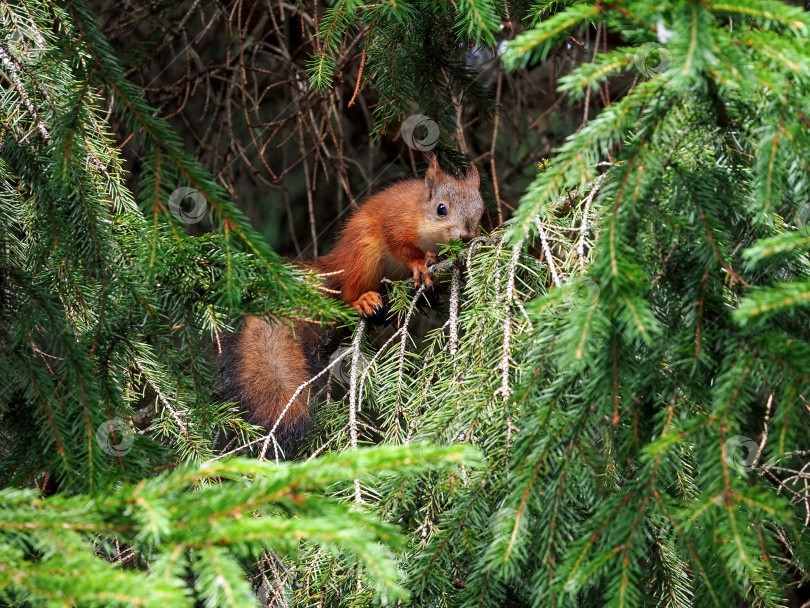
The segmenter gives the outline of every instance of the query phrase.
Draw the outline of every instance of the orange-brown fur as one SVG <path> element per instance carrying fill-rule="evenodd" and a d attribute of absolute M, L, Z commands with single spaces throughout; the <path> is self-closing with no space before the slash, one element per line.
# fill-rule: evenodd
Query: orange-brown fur
<path fill-rule="evenodd" d="M 309 427 L 311 417 L 310 398 L 324 383 L 311 385 L 302 390 L 281 419 L 279 417 L 293 395 L 300 386 L 324 367 L 330 352 L 339 342 L 338 332 L 321 330 L 310 324 L 302 322 L 293 323 L 292 330 L 284 321 L 272 322 L 256 317 L 248 317 L 240 331 L 225 338 L 221 363 L 223 368 L 219 385 L 222 400 L 240 403 L 249 413 L 251 422 L 272 430 L 281 450 L 280 456 L 290 457 Z M 268 452 L 272 456 L 277 454 L 274 445 Z"/>
<path fill-rule="evenodd" d="M 406 180 L 393 185 L 369 198 L 352 216 L 342 230 L 340 238 L 331 252 L 312 261 L 312 266 L 323 273 L 337 273 L 325 279 L 326 287 L 340 292 L 340 299 L 357 309 L 361 314 L 370 315 L 375 311 L 369 309 L 370 304 L 381 305 L 381 300 L 376 292 L 383 277 L 401 279 L 411 276 L 417 285 L 422 282 L 429 286 L 431 282 L 428 266 L 435 262 L 439 244 L 448 242 L 453 238 L 467 240 L 478 234 L 480 220 L 484 207 L 478 191 L 479 182 L 478 173 L 473 167 L 464 180 L 457 180 L 443 173 L 434 156 L 431 161 L 425 180 Z M 443 202 L 450 206 L 450 218 L 442 221 L 431 217 L 431 199 L 435 203 Z"/>
<path fill-rule="evenodd" d="M 382 307 L 382 298 L 377 291 L 383 278 L 398 279 L 412 277 L 416 284 L 432 285 L 428 266 L 435 264 L 437 247 L 453 238 L 467 240 L 477 235 L 484 206 L 479 191 L 478 173 L 473 166 L 464 179 L 458 180 L 443 173 L 432 156 L 425 180 L 406 180 L 393 185 L 369 198 L 349 219 L 332 251 L 325 256 L 305 261 L 300 264 L 324 274 L 324 287 L 340 294 L 336 296 L 366 316 L 371 316 Z M 287 325 L 250 317 L 239 334 L 231 337 L 225 349 L 223 373 L 220 385 L 223 398 L 241 403 L 249 412 L 254 422 L 271 430 L 297 388 L 325 364 L 327 350 L 336 346 L 334 336 L 305 323 L 294 323 L 294 336 Z M 310 420 L 309 391 L 305 389 L 295 400 L 279 423 L 275 435 L 287 457 L 307 428 Z M 441 205 L 447 213 L 438 213 Z"/>
<path fill-rule="evenodd" d="M 243 386 L 242 398 L 251 403 L 260 404 L 252 413 L 257 422 L 271 429 L 279 411 L 265 411 L 260 405 L 268 403 L 277 403 L 288 400 L 298 387 L 307 380 L 308 375 L 300 343 L 293 339 L 286 326 L 276 324 L 272 324 L 256 317 L 248 317 L 241 332 L 239 354 Z M 302 392 L 292 404 L 282 422 L 285 431 L 305 425 L 309 415 L 307 392 Z M 271 383 L 266 382 L 267 372 L 273 372 L 275 382 Z"/>

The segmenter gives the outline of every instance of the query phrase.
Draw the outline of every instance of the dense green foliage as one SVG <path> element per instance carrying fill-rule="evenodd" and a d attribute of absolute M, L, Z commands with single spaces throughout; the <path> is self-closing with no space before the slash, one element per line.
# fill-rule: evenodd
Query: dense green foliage
<path fill-rule="evenodd" d="M 198 467 L 183 465 L 167 474 L 151 477 L 134 486 L 126 485 L 94 494 L 42 499 L 32 490 L 0 490 L 0 555 L 4 556 L 0 577 L 0 598 L 13 605 L 94 606 L 194 606 L 197 601 L 214 606 L 250 605 L 254 602 L 252 585 L 245 579 L 244 568 L 265 552 L 295 553 L 299 541 L 314 543 L 331 555 L 355 555 L 364 576 L 379 597 L 391 599 L 403 596 L 403 589 L 396 584 L 396 569 L 391 551 L 403 542 L 396 529 L 338 499 L 322 496 L 327 487 L 357 478 L 418 471 L 428 463 L 435 466 L 462 460 L 474 462 L 475 451 L 463 446 L 452 450 L 431 446 L 399 448 L 381 447 L 341 455 L 337 454 L 306 463 L 281 464 L 242 459 L 221 460 Z"/>
<path fill-rule="evenodd" d="M 91 439 L 103 421 L 130 415 L 146 391 L 161 398 L 159 430 L 181 457 L 204 458 L 211 455 L 211 439 L 224 429 L 247 431 L 234 414 L 212 403 L 211 388 L 217 374 L 206 353 L 216 332 L 244 310 L 319 314 L 326 304 L 302 286 L 255 233 L 215 181 L 182 152 L 180 141 L 121 76 L 116 60 L 85 9 L 76 4 L 68 13 L 45 2 L 35 11 L 4 7 L 3 65 L 8 85 L 3 88 L 3 151 L 0 167 L 2 286 L 2 349 L 3 447 L 0 479 L 23 485 L 47 472 L 75 491 L 101 487 L 124 472 L 134 481 L 168 456 L 153 439 L 139 434 L 131 451 L 116 464 Z M 114 95 L 118 112 L 140 142 L 142 170 L 137 201 L 123 183 L 121 160 L 99 108 L 98 86 Z M 171 209 L 173 192 L 186 186 L 198 192 L 188 211 L 201 210 L 213 231 L 199 239 L 187 235 L 181 205 Z"/>
<path fill-rule="evenodd" d="M 365 32 L 361 84 L 379 91 L 375 133 L 416 109 L 439 123 L 442 148 L 451 146 L 458 92 L 486 117 L 493 99 L 450 49 L 479 44 L 501 49 L 503 65 L 516 73 L 555 59 L 558 49 L 593 28 L 622 42 L 559 78 L 559 88 L 573 101 L 597 95 L 609 80 L 630 75 L 631 86 L 573 133 L 537 173 L 511 221 L 464 250 L 453 247 L 441 269 L 452 291 L 437 328 L 420 337 L 412 329 L 424 295 L 403 283 L 389 287 L 391 326 L 356 325 L 348 372 L 335 374 L 348 390 L 326 392 L 308 448 L 327 457 L 290 465 L 212 459 L 225 433 L 242 447 L 262 434 L 213 398 L 212 345 L 243 311 L 287 317 L 337 314 L 337 307 L 317 297 L 254 233 L 218 183 L 183 152 L 180 140 L 128 80 L 90 12 L 80 5 L 3 5 L 0 194 L 0 480 L 0 573 L 9 589 L 1 599 L 15 605 L 99 605 L 198 601 L 210 606 L 246 606 L 249 589 L 242 570 L 265 548 L 256 586 L 265 605 L 371 606 L 398 596 L 420 606 L 801 606 L 810 576 L 810 406 L 810 228 L 810 15 L 798 6 L 767 0 L 703 3 L 684 0 L 515 4 L 460 0 L 448 2 L 330 3 L 318 16 L 318 36 L 309 53 L 310 84 L 318 91 L 334 85 L 336 55 L 355 32 Z M 104 102 L 139 148 L 134 198 L 127 188 Z M 173 192 L 184 186 L 201 193 L 205 231 L 192 237 Z M 424 471 L 424 462 L 439 464 L 442 455 L 467 461 L 452 471 Z M 483 452 L 440 451 L 428 444 L 471 443 Z M 373 443 L 419 445 L 365 452 L 356 446 Z M 55 478 L 59 495 L 43 500 L 33 488 L 50 488 Z M 406 479 L 378 473 L 396 468 L 412 472 Z M 121 542 L 135 550 L 130 564 L 121 558 Z M 406 540 L 381 519 L 404 527 Z"/>
<path fill-rule="evenodd" d="M 160 472 L 185 460 L 198 463 L 217 455 L 217 437 L 251 438 L 257 433 L 229 404 L 218 403 L 211 390 L 217 375 L 210 347 L 237 314 L 250 310 L 278 316 L 335 315 L 336 307 L 299 280 L 256 235 L 216 182 L 182 151 L 178 138 L 122 77 L 116 61 L 86 10 L 78 4 L 65 11 L 47 2 L 25 8 L 2 5 L 3 128 L 0 179 L 0 481 L 0 601 L 15 605 L 84 606 L 244 605 L 253 595 L 243 570 L 266 550 L 291 551 L 302 539 L 333 552 L 353 556 L 381 598 L 402 596 L 390 550 L 400 542 L 397 531 L 323 493 L 346 479 L 416 470 L 427 462 L 437 466 L 475 455 L 470 450 L 370 450 L 291 467 L 232 460 Z M 119 155 L 99 107 L 98 86 L 114 95 L 121 117 L 140 141 L 142 173 L 138 200 L 125 188 Z M 188 235 L 185 224 L 204 218 L 212 230 L 199 238 Z M 181 186 L 196 191 L 187 207 L 175 193 Z"/>
<path fill-rule="evenodd" d="M 810 393 L 810 329 L 806 224 L 810 179 L 808 14 L 801 9 L 773 2 L 655 4 L 641 1 L 614 6 L 580 2 L 552 15 L 552 6 L 535 6 L 536 26 L 507 43 L 503 61 L 513 69 L 544 58 L 576 27 L 597 22 L 622 35 L 629 45 L 600 55 L 561 80 L 561 88 L 575 99 L 622 69 L 641 75 L 633 88 L 569 138 L 532 184 L 507 232 L 510 239 L 474 256 L 459 308 L 460 342 L 452 346 L 443 331 L 428 339 L 410 365 L 397 344 L 379 357 L 368 396 L 382 417 L 386 440 L 472 441 L 485 449 L 488 466 L 450 488 L 432 476 L 419 485 L 380 492 L 382 512 L 409 521 L 414 532 L 412 550 L 403 561 L 419 605 L 702 606 L 784 606 L 797 571 L 805 579 L 810 564 L 807 496 L 801 471 L 806 469 L 810 428 L 806 395 Z M 522 251 L 530 242 L 546 254 L 540 264 Z"/>

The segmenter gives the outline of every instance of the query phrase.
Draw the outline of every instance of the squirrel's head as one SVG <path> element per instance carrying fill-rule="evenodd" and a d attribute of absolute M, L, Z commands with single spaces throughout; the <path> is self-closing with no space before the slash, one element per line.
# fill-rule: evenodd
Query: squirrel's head
<path fill-rule="evenodd" d="M 485 207 L 479 190 L 480 180 L 477 169 L 471 165 L 464 179 L 457 179 L 443 172 L 435 155 L 431 155 L 425 181 L 428 191 L 428 196 L 425 205 L 425 211 L 428 217 L 429 234 L 422 234 L 423 240 L 446 245 L 452 238 L 468 242 L 480 234 L 480 224 Z"/>

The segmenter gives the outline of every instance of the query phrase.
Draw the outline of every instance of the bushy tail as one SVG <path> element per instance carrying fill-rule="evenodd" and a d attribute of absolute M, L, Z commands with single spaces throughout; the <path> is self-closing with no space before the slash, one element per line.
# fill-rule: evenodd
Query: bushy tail
<path fill-rule="evenodd" d="M 248 412 L 250 422 L 264 427 L 269 431 L 275 427 L 274 435 L 285 457 L 291 458 L 310 426 L 311 417 L 309 400 L 313 387 L 308 385 L 290 404 L 290 400 L 298 388 L 312 376 L 313 369 L 308 360 L 309 341 L 317 337 L 312 329 L 295 327 L 296 337 L 289 326 L 281 322 L 272 323 L 256 317 L 248 317 L 241 331 L 228 337 L 223 343 L 219 389 L 220 396 L 223 401 L 239 403 Z M 268 453 L 273 457 L 275 453 L 272 444 Z"/>

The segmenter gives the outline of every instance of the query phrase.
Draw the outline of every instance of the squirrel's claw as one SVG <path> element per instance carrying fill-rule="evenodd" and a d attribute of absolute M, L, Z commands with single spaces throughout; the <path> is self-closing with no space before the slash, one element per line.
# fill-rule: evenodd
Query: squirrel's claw
<path fill-rule="evenodd" d="M 430 274 L 429 267 L 437 263 L 438 259 L 437 255 L 435 253 L 427 252 L 423 261 L 417 261 L 413 263 L 412 268 L 414 283 L 414 287 L 419 288 L 423 283 L 426 288 L 432 287 L 432 280 Z"/>
<path fill-rule="evenodd" d="M 383 304 L 382 298 L 380 294 L 376 292 L 371 291 L 364 294 L 350 305 L 358 311 L 362 316 L 369 317 L 373 315 L 382 308 Z"/>
<path fill-rule="evenodd" d="M 416 264 L 412 267 L 413 271 L 414 287 L 419 288 L 424 283 L 425 287 L 432 287 L 432 280 L 427 266 L 423 264 Z"/>

